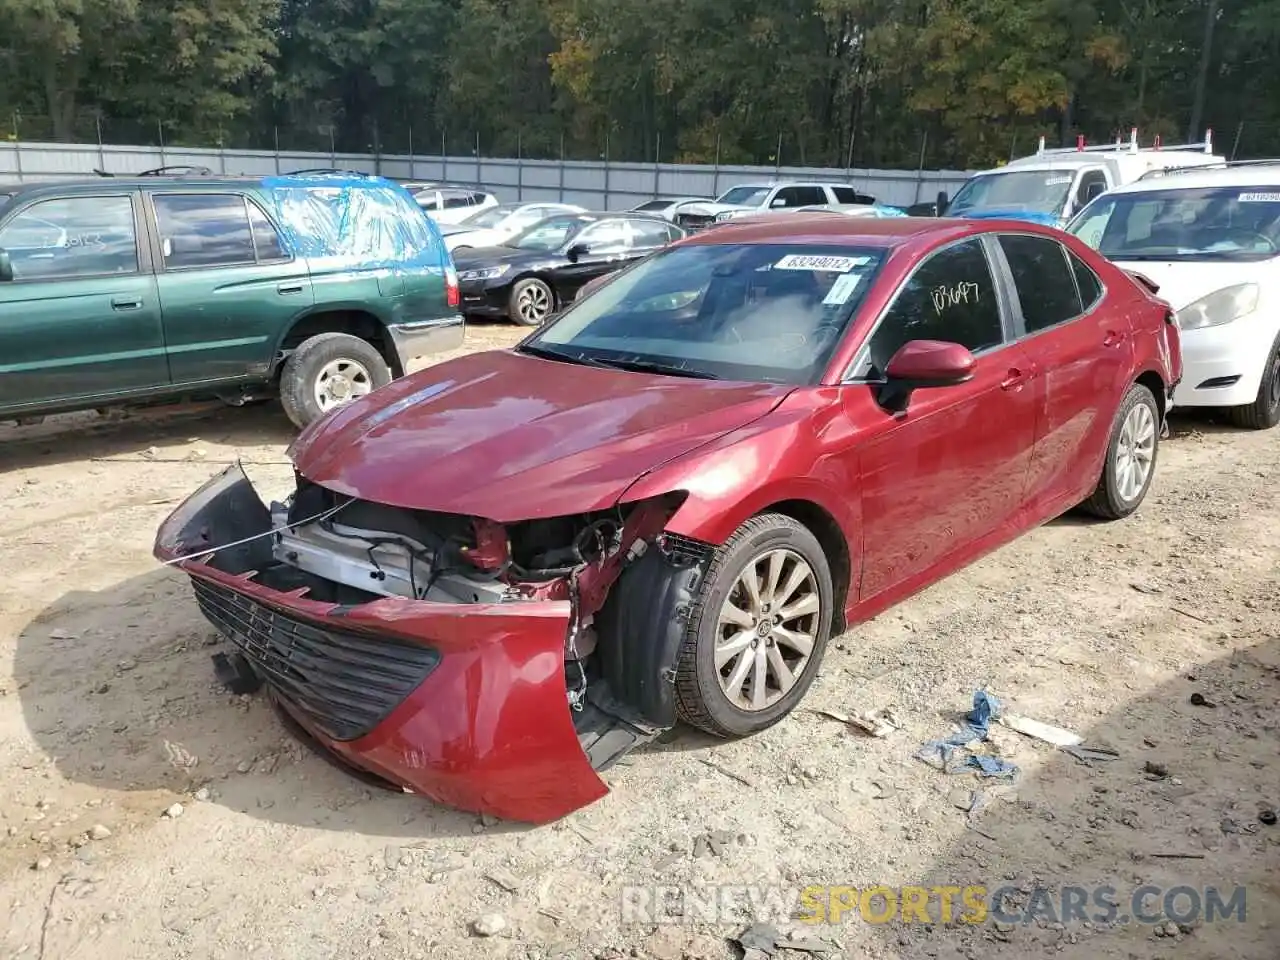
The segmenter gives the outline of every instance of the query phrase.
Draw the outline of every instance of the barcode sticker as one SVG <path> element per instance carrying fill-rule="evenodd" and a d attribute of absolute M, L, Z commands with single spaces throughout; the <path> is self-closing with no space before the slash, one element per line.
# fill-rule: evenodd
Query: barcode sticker
<path fill-rule="evenodd" d="M 851 257 L 808 255 L 787 255 L 774 264 L 774 269 L 801 270 L 823 272 L 846 273 L 858 266 L 862 266 L 870 262 L 870 257 Z"/>
<path fill-rule="evenodd" d="M 844 273 L 836 279 L 823 301 L 824 305 L 832 306 L 845 304 L 856 290 L 862 278 L 859 274 Z"/>

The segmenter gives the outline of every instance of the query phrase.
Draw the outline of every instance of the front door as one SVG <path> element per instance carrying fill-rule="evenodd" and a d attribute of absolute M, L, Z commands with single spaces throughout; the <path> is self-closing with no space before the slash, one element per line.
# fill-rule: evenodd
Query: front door
<path fill-rule="evenodd" d="M 854 379 L 866 385 L 845 387 L 845 406 L 853 423 L 870 424 L 856 444 L 863 525 L 861 603 L 892 590 L 908 592 L 934 576 L 934 572 L 1010 521 L 1023 502 L 1039 407 L 1037 373 L 1026 351 L 1011 340 L 1010 318 L 1002 288 L 997 284 L 983 240 L 972 237 L 934 252 L 916 268 L 880 319 L 854 369 Z M 907 341 L 924 339 L 958 342 L 973 351 L 978 361 L 973 379 L 959 386 L 915 391 L 905 412 L 896 415 L 880 407 L 875 396 L 889 358 Z"/>
<path fill-rule="evenodd" d="M 626 219 L 612 219 L 588 226 L 572 239 L 571 247 L 585 247 L 585 252 L 580 254 L 576 260 L 556 269 L 553 276 L 558 295 L 562 303 L 571 302 L 580 288 L 592 280 L 622 268 L 640 256 L 635 249 L 630 225 Z"/>
<path fill-rule="evenodd" d="M 139 198 L 127 191 L 105 191 L 92 195 L 39 200 L 17 211 L 0 228 L 0 247 L 9 253 L 15 279 L 0 283 L 0 408 L 11 410 L 127 394 L 166 386 L 169 382 L 157 289 L 147 250 L 138 243 L 141 221 L 135 208 Z"/>
<path fill-rule="evenodd" d="M 172 380 L 176 385 L 260 377 L 269 371 L 277 342 L 293 320 L 312 306 L 315 296 L 306 263 L 290 255 L 272 221 L 251 198 L 237 194 L 156 192 L 152 197 L 162 270 L 158 279 Z"/>

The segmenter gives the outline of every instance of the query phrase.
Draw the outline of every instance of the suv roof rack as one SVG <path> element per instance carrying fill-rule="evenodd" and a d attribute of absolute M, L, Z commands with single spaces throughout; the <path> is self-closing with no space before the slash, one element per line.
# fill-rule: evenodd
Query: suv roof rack
<path fill-rule="evenodd" d="M 173 177 L 196 176 L 213 176 L 214 172 L 211 168 L 195 165 L 174 165 L 155 168 L 132 174 L 123 174 L 128 177 Z M 100 177 L 113 178 L 121 175 L 95 168 L 93 172 Z"/>
<path fill-rule="evenodd" d="M 1046 137 L 1040 136 L 1036 156 L 1058 156 L 1079 153 L 1125 153 L 1136 154 L 1144 152 L 1181 151 L 1196 151 L 1212 156 L 1212 129 L 1207 129 L 1203 141 L 1177 145 L 1162 146 L 1161 139 L 1157 134 L 1151 147 L 1139 147 L 1138 128 L 1133 126 L 1128 144 L 1123 143 L 1119 136 L 1110 144 L 1086 145 L 1084 135 L 1078 136 L 1076 147 L 1050 148 L 1046 149 Z"/>
<path fill-rule="evenodd" d="M 1274 159 L 1257 159 L 1233 161 L 1223 161 L 1215 163 L 1173 167 L 1148 171 L 1140 176 L 1138 180 L 1156 179 L 1164 176 L 1211 170 L 1233 169 L 1238 167 L 1269 166 L 1280 165 L 1280 158 Z"/>

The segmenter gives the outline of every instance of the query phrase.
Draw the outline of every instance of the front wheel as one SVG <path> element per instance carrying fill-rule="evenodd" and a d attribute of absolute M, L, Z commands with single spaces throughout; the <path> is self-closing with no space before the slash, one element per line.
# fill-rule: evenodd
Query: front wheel
<path fill-rule="evenodd" d="M 325 333 L 308 338 L 286 360 L 281 374 L 280 389 L 281 402 L 288 417 L 297 427 L 302 428 L 330 411 L 353 401 L 390 382 L 391 372 L 377 349 L 365 340 L 344 333 Z"/>
<path fill-rule="evenodd" d="M 717 550 L 689 619 L 676 668 L 677 706 L 682 720 L 721 738 L 745 736 L 772 726 L 793 710 L 809 689 L 820 667 L 831 628 L 834 594 L 828 561 L 818 541 L 809 530 L 792 517 L 767 513 L 747 521 Z"/>
<path fill-rule="evenodd" d="M 1116 415 L 1101 476 L 1094 492 L 1080 507 L 1085 511 L 1105 520 L 1123 519 L 1136 511 L 1148 492 L 1155 471 L 1160 433 L 1160 411 L 1154 395 L 1148 387 L 1136 382 L 1129 388 Z"/>
<path fill-rule="evenodd" d="M 538 327 L 549 318 L 554 309 L 555 299 L 553 291 L 548 284 L 538 278 L 527 278 L 516 283 L 510 292 L 509 315 L 512 320 L 522 325 Z"/>
<path fill-rule="evenodd" d="M 1229 415 L 1234 425 L 1248 429 L 1270 429 L 1280 423 L 1280 337 L 1271 348 L 1255 402 L 1229 409 Z"/>

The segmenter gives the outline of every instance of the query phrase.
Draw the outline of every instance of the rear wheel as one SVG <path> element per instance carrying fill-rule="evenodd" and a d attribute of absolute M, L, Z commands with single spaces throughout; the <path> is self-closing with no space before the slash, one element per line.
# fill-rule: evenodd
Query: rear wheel
<path fill-rule="evenodd" d="M 301 429 L 330 411 L 353 401 L 390 382 L 391 372 L 377 349 L 365 340 L 344 333 L 326 333 L 314 336 L 303 342 L 286 361 L 281 375 L 280 396 L 285 412 L 295 425 Z"/>
<path fill-rule="evenodd" d="M 539 326 L 549 318 L 554 309 L 555 299 L 553 291 L 544 281 L 536 278 L 527 278 L 516 283 L 512 288 L 509 305 L 509 315 L 512 320 L 522 325 L 531 326 Z"/>
<path fill-rule="evenodd" d="M 1250 404 L 1229 408 L 1229 415 L 1234 425 L 1248 429 L 1270 429 L 1280 423 L 1280 337 L 1272 346 L 1255 401 Z"/>
<path fill-rule="evenodd" d="M 1114 520 L 1127 517 L 1137 510 L 1147 494 L 1155 470 L 1160 434 L 1160 410 L 1152 391 L 1141 383 L 1135 383 L 1129 389 L 1116 415 L 1101 476 L 1093 495 L 1081 505 L 1081 509 L 1103 519 Z"/>
<path fill-rule="evenodd" d="M 770 727 L 792 711 L 808 691 L 819 669 L 831 629 L 834 595 L 828 561 L 819 543 L 806 527 L 786 515 L 766 514 L 748 520 L 717 550 L 689 619 L 677 665 L 676 691 L 679 714 L 688 723 L 720 737 L 741 737 Z"/>

